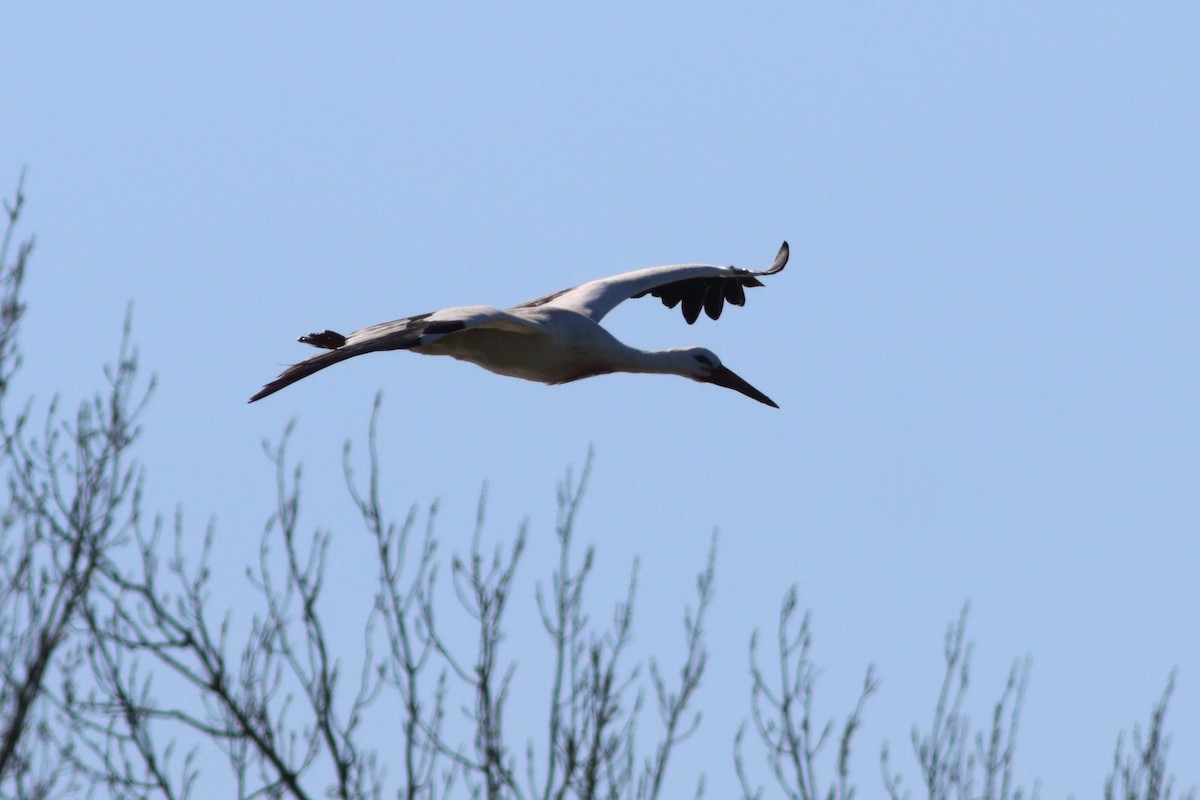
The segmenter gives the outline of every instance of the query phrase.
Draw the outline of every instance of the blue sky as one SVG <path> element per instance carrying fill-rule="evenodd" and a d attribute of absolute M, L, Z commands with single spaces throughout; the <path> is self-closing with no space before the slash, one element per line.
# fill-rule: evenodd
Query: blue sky
<path fill-rule="evenodd" d="M 491 482 L 489 533 L 503 539 L 528 515 L 533 539 L 523 575 L 527 613 L 552 551 L 554 483 L 594 445 L 595 473 L 578 534 L 599 547 L 595 608 L 617 601 L 632 559 L 641 558 L 638 647 L 672 642 L 713 528 L 721 532 L 703 729 L 674 766 L 682 788 L 703 768 L 715 798 L 733 790 L 730 743 L 749 696 L 745 648 L 752 629 L 773 627 L 780 598 L 792 583 L 814 615 L 819 714 L 847 710 L 869 662 L 884 682 L 868 708 L 854 763 L 862 796 L 878 796 L 878 746 L 886 738 L 912 781 L 907 732 L 933 708 L 944 627 L 970 599 L 975 718 L 983 721 L 1013 658 L 1033 657 L 1016 774 L 1051 797 L 1098 794 L 1118 730 L 1144 718 L 1176 664 L 1180 683 L 1169 717 L 1181 779 L 1200 781 L 1200 503 L 1200 338 L 1195 321 L 1200 305 L 1200 10 L 1184 4 L 490 4 L 471 7 L 213 3 L 201 5 L 6 5 L 0 13 L 7 67 L 0 85 L 0 185 L 7 197 L 27 167 L 27 229 L 39 235 L 29 280 L 26 389 L 76 399 L 97 383 L 130 300 L 144 364 L 159 376 L 141 450 L 154 509 L 182 506 L 198 538 L 211 514 L 231 606 L 248 590 L 239 577 L 270 506 L 271 476 L 259 442 L 299 419 L 293 452 L 306 463 L 307 523 L 335 529 L 333 613 L 354 614 L 362 541 L 341 482 L 341 442 L 364 435 L 374 392 L 385 393 L 381 427 L 388 499 L 397 513 L 440 497 L 445 546 L 465 548 L 480 485 Z M 732 393 L 668 377 L 611 376 L 556 388 L 509 380 L 448 360 L 382 353 L 343 364 L 248 408 L 244 400 L 283 365 L 307 355 L 295 336 L 327 327 L 342 330 L 458 304 L 508 305 L 611 272 L 689 260 L 765 267 L 783 238 L 793 244 L 790 267 L 719 320 L 689 326 L 654 302 L 627 303 L 605 321 L 618 336 L 642 348 L 703 344 L 781 405 L 779 412 Z M 514 632 L 511 654 L 539 641 L 533 630 Z M 535 663 L 518 678 L 536 693 Z"/>

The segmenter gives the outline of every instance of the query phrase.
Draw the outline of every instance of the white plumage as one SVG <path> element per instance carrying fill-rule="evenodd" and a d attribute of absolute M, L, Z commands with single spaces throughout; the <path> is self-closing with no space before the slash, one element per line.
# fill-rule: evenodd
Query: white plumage
<path fill-rule="evenodd" d="M 693 264 L 653 267 L 592 281 L 503 310 L 485 306 L 452 308 L 366 327 L 345 336 L 329 330 L 300 337 L 299 341 L 326 350 L 288 368 L 249 400 L 254 402 L 339 361 L 373 351 L 404 350 L 431 355 L 445 355 L 476 364 L 498 374 L 551 384 L 562 383 L 613 372 L 673 374 L 730 388 L 776 408 L 773 401 L 721 364 L 713 352 L 698 347 L 645 351 L 621 343 L 599 324 L 605 315 L 624 300 L 649 294 L 660 298 L 669 309 L 682 303 L 683 316 L 691 325 L 703 310 L 712 320 L 719 317 L 725 302 L 740 306 L 745 302 L 744 288 L 763 285 L 756 278 L 780 272 L 788 262 L 789 246 L 784 242 L 770 268 L 759 272 L 728 266 Z"/>

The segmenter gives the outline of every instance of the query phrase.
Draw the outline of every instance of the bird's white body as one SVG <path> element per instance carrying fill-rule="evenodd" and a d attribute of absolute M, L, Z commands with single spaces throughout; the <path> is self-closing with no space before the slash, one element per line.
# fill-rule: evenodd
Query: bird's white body
<path fill-rule="evenodd" d="M 487 322 L 412 348 L 413 352 L 431 355 L 444 355 L 475 364 L 497 374 L 550 384 L 558 384 L 612 372 L 663 372 L 662 366 L 678 355 L 677 351 L 645 351 L 625 345 L 601 326 L 575 311 L 549 306 L 527 310 L 519 316 L 486 307 L 447 310 L 450 312 L 482 312 L 494 315 Z"/>
<path fill-rule="evenodd" d="M 723 366 L 714 354 L 702 348 L 680 348 L 661 351 L 640 350 L 620 342 L 599 324 L 603 317 L 623 300 L 652 293 L 671 309 L 682 301 L 685 320 L 694 323 L 702 307 L 711 318 L 717 319 L 726 300 L 736 305 L 744 304 L 744 287 L 761 286 L 756 276 L 774 274 L 785 267 L 789 250 L 786 241 L 769 270 L 756 272 L 718 265 L 679 265 L 644 269 L 590 282 L 504 310 L 486 306 L 457 307 L 371 326 L 345 336 L 329 330 L 301 337 L 300 341 L 328 350 L 290 367 L 251 399 L 251 403 L 336 362 L 368 352 L 402 349 L 422 354 L 448 356 L 477 365 L 497 374 L 555 385 L 611 372 L 674 374 L 735 389 L 768 405 L 775 403 Z"/>

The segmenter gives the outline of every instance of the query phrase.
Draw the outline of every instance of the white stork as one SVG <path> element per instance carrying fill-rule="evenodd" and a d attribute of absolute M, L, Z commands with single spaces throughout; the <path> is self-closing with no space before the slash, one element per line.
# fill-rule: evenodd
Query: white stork
<path fill-rule="evenodd" d="M 757 277 L 779 273 L 787 263 L 790 247 L 784 242 L 770 268 L 759 272 L 728 266 L 693 264 L 651 267 L 589 282 L 517 305 L 505 311 L 486 306 L 452 308 L 365 327 L 346 336 L 329 330 L 300 337 L 298 341 L 326 350 L 284 370 L 248 401 L 254 402 L 339 361 L 374 351 L 403 350 L 432 355 L 446 355 L 478 365 L 495 373 L 554 385 L 614 372 L 673 374 L 732 389 L 778 409 L 772 400 L 727 368 L 711 351 L 698 347 L 646 351 L 623 344 L 599 324 L 605 315 L 624 300 L 652 294 L 670 309 L 682 302 L 683 317 L 692 325 L 703 309 L 711 319 L 718 319 L 726 301 L 741 307 L 745 301 L 744 288 L 762 286 Z"/>

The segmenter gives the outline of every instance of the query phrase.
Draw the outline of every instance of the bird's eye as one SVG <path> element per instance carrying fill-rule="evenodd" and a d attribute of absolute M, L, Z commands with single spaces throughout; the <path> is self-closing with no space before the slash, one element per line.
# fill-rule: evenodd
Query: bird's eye
<path fill-rule="evenodd" d="M 697 354 L 695 357 L 697 361 L 707 367 L 713 367 L 714 365 L 713 361 L 706 355 L 702 354 Z"/>

